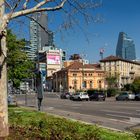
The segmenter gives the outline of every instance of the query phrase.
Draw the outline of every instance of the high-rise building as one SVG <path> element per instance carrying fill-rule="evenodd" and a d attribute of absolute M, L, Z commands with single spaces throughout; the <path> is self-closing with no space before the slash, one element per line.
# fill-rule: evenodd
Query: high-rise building
<path fill-rule="evenodd" d="M 30 41 L 29 41 L 24 42 L 26 43 L 24 48 L 24 52 L 25 51 L 27 55 L 30 60 L 34 60 L 34 59 L 36 56 L 35 52 L 36 52 L 35 48 L 30 46 Z"/>
<path fill-rule="evenodd" d="M 46 14 L 41 12 L 42 13 L 39 13 L 33 14 L 32 19 L 30 21 L 30 44 L 31 48 L 35 48 L 32 50 L 34 50 L 34 54 L 35 58 L 34 59 L 37 57 L 37 53 L 39 50 L 43 50 L 41 49 L 48 44 L 49 37 L 48 36 L 49 32 L 47 28 L 47 16 Z"/>
<path fill-rule="evenodd" d="M 134 40 L 133 42 L 132 38 L 128 37 L 126 33 L 122 32 L 119 33 L 118 41 L 116 49 L 116 56 L 120 57 L 124 59 L 131 60 L 135 60 L 136 58 L 135 47 Z"/>

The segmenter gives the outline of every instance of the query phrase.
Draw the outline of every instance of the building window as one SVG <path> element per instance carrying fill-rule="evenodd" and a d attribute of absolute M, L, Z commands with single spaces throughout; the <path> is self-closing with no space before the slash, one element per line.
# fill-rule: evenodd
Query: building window
<path fill-rule="evenodd" d="M 76 91 L 77 87 L 77 81 L 75 80 L 73 81 L 74 85 L 74 88 Z"/>
<path fill-rule="evenodd" d="M 89 76 L 92 76 L 92 73 L 90 73 Z"/>
<path fill-rule="evenodd" d="M 99 87 L 100 90 L 102 88 L 101 81 L 98 81 Z"/>
<path fill-rule="evenodd" d="M 93 88 L 93 82 L 91 81 L 88 83 L 90 84 L 89 87 L 92 88 Z"/>
<path fill-rule="evenodd" d="M 87 82 L 85 80 L 83 83 L 83 88 L 86 88 L 87 86 Z"/>
<path fill-rule="evenodd" d="M 73 72 L 73 76 L 77 77 L 76 76 L 78 75 L 74 73 Z"/>

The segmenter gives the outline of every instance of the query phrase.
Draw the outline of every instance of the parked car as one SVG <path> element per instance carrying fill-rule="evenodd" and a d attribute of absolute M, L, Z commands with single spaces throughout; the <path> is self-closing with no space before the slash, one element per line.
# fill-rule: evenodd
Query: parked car
<path fill-rule="evenodd" d="M 13 104 L 16 102 L 15 96 L 14 95 L 10 95 L 10 93 L 7 98 L 8 105 Z"/>
<path fill-rule="evenodd" d="M 137 93 L 135 96 L 135 100 L 138 101 L 140 101 L 140 93 Z"/>
<path fill-rule="evenodd" d="M 61 99 L 69 99 L 71 95 L 71 93 L 67 92 L 66 93 L 62 93 L 60 96 Z"/>
<path fill-rule="evenodd" d="M 123 101 L 124 100 L 128 101 L 126 100 L 135 100 L 135 94 L 127 92 L 124 92 L 120 93 L 117 97 L 116 95 L 116 100 L 118 101 L 122 101 L 121 100 Z"/>
<path fill-rule="evenodd" d="M 79 100 L 80 101 L 84 100 L 88 101 L 89 99 L 89 97 L 87 93 L 85 92 L 78 92 L 74 94 L 73 94 L 70 99 L 73 100 Z"/>
<path fill-rule="evenodd" d="M 101 101 L 105 101 L 106 96 L 104 92 L 96 92 L 88 94 L 89 96 L 89 100 Z"/>

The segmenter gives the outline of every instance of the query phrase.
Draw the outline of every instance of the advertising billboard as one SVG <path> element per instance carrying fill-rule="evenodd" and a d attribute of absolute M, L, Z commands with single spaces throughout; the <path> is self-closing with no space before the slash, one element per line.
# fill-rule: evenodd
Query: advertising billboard
<path fill-rule="evenodd" d="M 60 64 L 60 55 L 50 54 L 48 54 L 47 57 L 47 64 Z"/>

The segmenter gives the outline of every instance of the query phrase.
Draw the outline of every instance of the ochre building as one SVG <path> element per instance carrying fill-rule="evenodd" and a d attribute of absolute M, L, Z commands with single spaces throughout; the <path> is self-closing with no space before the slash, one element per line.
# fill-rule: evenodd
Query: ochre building
<path fill-rule="evenodd" d="M 84 64 L 80 62 L 75 62 L 73 63 L 67 67 L 62 69 L 59 71 L 53 74 L 52 78 L 52 89 L 55 91 L 67 91 L 74 92 L 78 90 L 96 89 L 104 89 L 105 87 L 105 73 L 104 71 L 100 69 L 98 64 Z"/>

